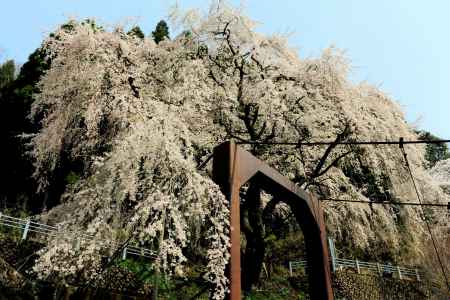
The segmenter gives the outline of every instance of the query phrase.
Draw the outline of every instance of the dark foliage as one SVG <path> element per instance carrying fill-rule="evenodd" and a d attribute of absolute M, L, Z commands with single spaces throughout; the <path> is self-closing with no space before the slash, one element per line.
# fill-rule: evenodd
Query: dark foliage
<path fill-rule="evenodd" d="M 0 204 L 2 208 L 9 207 L 37 210 L 36 202 L 32 201 L 35 188 L 33 181 L 31 177 L 33 170 L 32 162 L 26 154 L 26 139 L 19 136 L 24 133 L 32 133 L 36 132 L 38 128 L 37 124 L 33 124 L 28 118 L 33 100 L 33 95 L 40 92 L 37 85 L 39 79 L 49 67 L 50 62 L 45 59 L 45 55 L 41 49 L 38 49 L 29 56 L 29 60 L 23 65 L 16 80 L 10 80 L 4 83 L 0 91 L 0 137 L 3 142 L 1 161 L 3 183 L 0 188 Z"/>
<path fill-rule="evenodd" d="M 0 89 L 2 89 L 6 86 L 7 86 L 14 80 L 15 72 L 15 64 L 13 60 L 8 60 L 0 66 Z"/>
<path fill-rule="evenodd" d="M 363 158 L 363 153 L 355 153 L 356 160 L 346 160 L 340 165 L 343 172 L 350 180 L 352 184 L 360 189 L 362 194 L 372 201 L 377 202 L 389 201 L 393 200 L 393 196 L 391 193 L 392 184 L 389 178 L 386 174 L 382 173 L 378 175 L 374 173 L 371 167 L 364 163 Z"/>
<path fill-rule="evenodd" d="M 140 39 L 144 39 L 145 36 L 143 32 L 139 26 L 134 26 L 127 34 L 131 36 L 134 36 Z"/>
<path fill-rule="evenodd" d="M 39 131 L 44 112 L 31 120 L 29 117 L 33 101 L 40 92 L 38 85 L 40 79 L 50 67 L 51 61 L 43 48 L 38 48 L 29 56 L 28 60 L 22 67 L 16 79 L 11 81 L 11 74 L 14 74 L 13 62 L 7 62 L 0 69 L 1 76 L 0 87 L 0 137 L 3 141 L 2 154 L 0 161 L 2 168 L 0 172 L 4 182 L 0 187 L 0 208 L 7 207 L 18 210 L 23 210 L 35 213 L 58 204 L 60 196 L 67 185 L 73 182 L 80 172 L 81 168 L 77 162 L 64 162 L 64 156 L 59 168 L 55 173 L 54 178 L 50 178 L 51 188 L 44 194 L 37 194 L 37 185 L 32 176 L 34 171 L 33 162 L 28 152 L 32 149 L 26 147 L 30 140 L 29 134 L 34 134 Z M 83 23 L 91 26 L 96 30 L 104 30 L 92 20 L 87 19 Z M 72 21 L 62 25 L 62 29 L 69 33 L 74 29 Z M 54 32 L 49 36 L 55 36 Z"/>
<path fill-rule="evenodd" d="M 167 24 L 164 20 L 160 20 L 162 21 L 159 21 L 155 29 L 156 30 L 152 32 L 152 36 L 154 40 L 157 44 L 165 39 L 169 39 L 169 29 Z"/>
<path fill-rule="evenodd" d="M 427 160 L 427 164 L 426 167 L 430 168 L 434 166 L 437 162 L 442 160 L 449 159 L 450 157 L 450 153 L 447 144 L 443 143 L 441 144 L 427 144 L 426 147 L 425 159 Z M 418 132 L 419 136 L 419 140 L 440 140 L 440 138 L 426 131 L 420 131 Z"/>

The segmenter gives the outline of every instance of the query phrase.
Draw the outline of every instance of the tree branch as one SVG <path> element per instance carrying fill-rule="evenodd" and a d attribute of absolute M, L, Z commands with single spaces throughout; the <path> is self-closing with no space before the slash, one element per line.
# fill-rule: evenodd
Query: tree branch
<path fill-rule="evenodd" d="M 324 170 L 319 173 L 316 177 L 319 177 L 323 175 L 327 172 L 328 172 L 331 167 L 336 166 L 337 163 L 342 159 L 353 152 L 354 151 L 350 150 L 342 154 L 333 160 L 333 162 L 328 165 Z"/>

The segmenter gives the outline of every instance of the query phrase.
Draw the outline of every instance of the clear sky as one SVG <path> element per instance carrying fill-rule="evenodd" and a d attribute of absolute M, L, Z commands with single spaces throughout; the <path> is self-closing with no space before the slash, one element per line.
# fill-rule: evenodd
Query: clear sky
<path fill-rule="evenodd" d="M 450 139 L 450 124 L 448 116 L 450 112 L 450 40 L 449 36 L 450 22 L 448 15 L 450 8 L 450 1 L 446 0 L 425 1 L 421 0 L 283 0 L 246 0 L 247 15 L 263 23 L 258 30 L 265 33 L 295 33 L 290 39 L 292 45 L 298 48 L 301 56 L 318 56 L 322 49 L 332 44 L 346 50 L 354 68 L 352 76 L 356 81 L 365 80 L 380 87 L 403 105 L 408 120 L 412 123 L 421 117 L 418 125 L 444 138 Z M 159 20 L 165 17 L 172 1 L 149 0 L 0 0 L 0 61 L 11 58 L 20 63 L 25 62 L 27 57 L 40 43 L 46 34 L 70 16 L 75 16 L 80 18 L 95 17 L 108 23 L 114 23 L 124 20 L 128 17 L 138 17 L 138 23 L 148 35 Z M 178 0 L 181 7 L 208 7 L 208 1 L 191 0 Z"/>

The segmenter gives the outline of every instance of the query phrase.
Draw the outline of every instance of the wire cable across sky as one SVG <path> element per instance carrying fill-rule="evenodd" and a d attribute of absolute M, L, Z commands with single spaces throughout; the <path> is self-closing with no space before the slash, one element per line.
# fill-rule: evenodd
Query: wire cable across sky
<path fill-rule="evenodd" d="M 310 146 L 333 145 L 389 145 L 412 144 L 435 144 L 450 143 L 450 140 L 420 140 L 402 141 L 400 138 L 399 141 L 342 141 L 338 142 L 330 141 L 305 142 L 263 142 L 243 141 L 239 141 L 235 144 L 256 145 L 271 145 L 275 146 L 278 145 L 283 146 L 281 145 L 290 146 Z"/>
<path fill-rule="evenodd" d="M 426 224 L 427 229 L 430 235 L 433 246 L 442 272 L 447 289 L 450 293 L 450 285 L 442 260 L 441 256 L 437 248 L 435 238 L 433 234 L 428 220 L 425 216 L 425 213 L 423 209 L 423 205 L 421 197 L 413 175 L 407 155 L 406 151 L 404 148 L 403 138 L 400 138 L 400 143 L 399 145 L 401 150 L 404 157 L 405 163 L 415 190 L 416 195 L 418 200 L 421 205 L 420 206 L 422 212 L 423 218 Z"/>
<path fill-rule="evenodd" d="M 345 199 L 327 198 L 323 198 L 318 200 L 323 201 L 339 202 L 354 203 L 360 203 L 372 205 L 390 205 L 411 206 L 418 206 L 435 207 L 439 207 L 446 208 L 450 210 L 450 202 L 446 204 L 438 203 L 421 203 L 407 202 L 385 201 L 369 201 L 359 200 Z"/>

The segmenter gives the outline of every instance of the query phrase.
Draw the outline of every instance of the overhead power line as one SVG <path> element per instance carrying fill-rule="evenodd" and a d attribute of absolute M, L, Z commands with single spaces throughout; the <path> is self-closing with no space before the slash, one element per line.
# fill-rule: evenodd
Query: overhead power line
<path fill-rule="evenodd" d="M 329 141 L 305 142 L 265 142 L 249 141 L 242 140 L 234 142 L 238 145 L 257 145 L 288 146 L 298 146 L 296 147 L 305 146 L 312 146 L 335 145 L 389 145 L 412 144 L 433 144 L 450 143 L 450 140 L 418 140 L 406 141 L 402 140 L 396 141 L 343 141 L 339 142 Z M 203 162 L 198 165 L 197 169 L 199 170 L 203 169 L 206 165 L 213 157 L 215 153 L 211 153 Z"/>
<path fill-rule="evenodd" d="M 431 230 L 430 225 L 428 220 L 425 216 L 425 214 L 423 210 L 423 205 L 419 206 L 421 207 L 423 218 L 426 224 L 427 229 L 430 235 L 432 242 L 436 255 L 437 258 L 440 265 L 443 277 L 447 287 L 447 290 L 450 291 L 450 285 L 444 266 L 439 252 L 437 248 L 435 238 Z M 410 176 L 411 180 L 412 181 L 417 198 L 420 204 L 422 204 L 422 200 L 418 190 L 418 188 L 414 179 L 414 178 L 406 152 L 404 148 L 404 143 L 405 145 L 403 138 L 400 138 L 399 145 L 402 153 L 404 157 L 405 163 Z"/>
<path fill-rule="evenodd" d="M 412 144 L 433 144 L 450 143 L 450 140 L 420 140 L 402 141 L 343 141 L 338 142 L 330 141 L 305 142 L 269 142 L 239 141 L 235 144 L 256 145 L 272 145 L 277 146 L 275 145 L 298 146 L 310 146 L 333 145 L 389 145 Z"/>
<path fill-rule="evenodd" d="M 360 203 L 372 205 L 373 204 L 394 205 L 413 206 L 418 206 L 437 207 L 445 207 L 450 210 L 450 201 L 448 204 L 430 203 L 422 203 L 406 202 L 384 201 L 367 201 L 359 200 L 343 199 L 327 198 L 323 198 L 318 200 L 323 201 L 339 202 Z"/>

